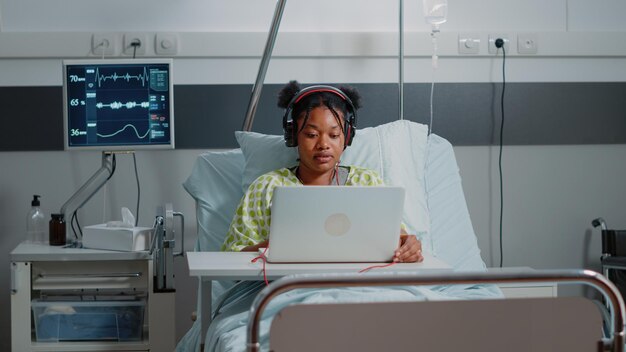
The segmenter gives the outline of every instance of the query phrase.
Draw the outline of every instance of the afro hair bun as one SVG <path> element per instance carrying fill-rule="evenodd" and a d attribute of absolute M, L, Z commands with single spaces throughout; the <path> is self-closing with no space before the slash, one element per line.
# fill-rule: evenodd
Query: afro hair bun
<path fill-rule="evenodd" d="M 362 107 L 361 102 L 361 96 L 359 92 L 358 92 L 356 88 L 349 86 L 342 86 L 338 88 L 350 99 L 355 110 L 357 110 Z"/>
<path fill-rule="evenodd" d="M 293 98 L 300 90 L 300 84 L 296 80 L 292 80 L 284 86 L 278 95 L 278 99 L 277 106 L 281 108 L 286 109 Z"/>

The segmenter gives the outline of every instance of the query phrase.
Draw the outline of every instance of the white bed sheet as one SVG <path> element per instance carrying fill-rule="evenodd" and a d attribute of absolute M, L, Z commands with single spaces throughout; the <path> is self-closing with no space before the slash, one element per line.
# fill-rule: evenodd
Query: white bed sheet
<path fill-rule="evenodd" d="M 462 299 L 475 299 L 499 297 L 499 292 L 491 286 L 466 286 L 462 288 L 451 286 L 424 287 L 408 286 L 400 287 L 372 287 L 325 289 L 298 289 L 279 295 L 270 302 L 263 314 L 260 326 L 260 340 L 263 351 L 268 350 L 269 334 L 272 319 L 282 308 L 295 304 L 312 304 L 335 303 L 405 302 L 453 300 Z M 204 351 L 239 352 L 245 351 L 247 325 L 249 313 L 247 309 L 252 302 L 247 300 L 241 302 L 215 321 L 208 330 Z"/>

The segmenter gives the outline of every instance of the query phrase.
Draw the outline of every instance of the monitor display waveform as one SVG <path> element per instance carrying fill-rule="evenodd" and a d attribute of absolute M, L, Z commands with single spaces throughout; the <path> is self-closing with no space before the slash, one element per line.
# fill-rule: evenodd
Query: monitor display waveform
<path fill-rule="evenodd" d="M 66 148 L 115 149 L 156 148 L 173 148 L 174 143 L 173 122 L 173 86 L 171 77 L 172 59 L 123 60 L 112 59 L 110 60 L 86 60 L 64 61 L 64 116 L 66 140 Z"/>
<path fill-rule="evenodd" d="M 129 128 L 133 129 L 135 134 L 139 139 L 143 139 L 147 137 L 151 130 L 149 129 L 144 133 L 146 134 L 140 135 L 140 134 L 137 129 L 133 124 L 126 124 L 123 128 L 110 134 L 102 134 L 98 133 L 97 136 L 103 138 L 108 138 L 113 137 L 121 133 L 128 128 Z"/>
<path fill-rule="evenodd" d="M 113 80 L 114 83 L 119 79 L 127 80 L 125 81 L 129 83 L 131 79 L 141 82 L 141 86 L 145 86 L 146 83 L 150 81 L 150 77 L 148 74 L 146 66 L 143 68 L 143 72 L 136 75 L 132 75 L 128 72 L 124 73 L 125 74 L 120 75 L 115 71 L 111 74 L 103 74 L 105 75 L 100 74 L 100 69 L 99 67 L 95 69 L 94 78 L 94 82 L 97 82 L 99 88 L 101 87 L 103 82 L 105 82 L 108 80 Z"/>
<path fill-rule="evenodd" d="M 130 109 L 137 107 L 144 108 L 149 108 L 150 106 L 150 102 L 138 102 L 130 101 L 125 103 L 121 102 L 115 102 L 115 101 L 108 104 L 100 102 L 96 103 L 96 107 L 99 109 L 105 108 L 109 108 L 114 110 L 117 109 L 125 108 Z"/>

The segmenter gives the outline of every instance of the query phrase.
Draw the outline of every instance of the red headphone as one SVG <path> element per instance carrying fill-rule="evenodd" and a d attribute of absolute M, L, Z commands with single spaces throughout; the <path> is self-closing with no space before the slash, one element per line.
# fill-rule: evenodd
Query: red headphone
<path fill-rule="evenodd" d="M 297 138 L 297 124 L 290 116 L 293 110 L 293 106 L 305 97 L 315 93 L 326 92 L 332 93 L 338 96 L 346 102 L 347 109 L 347 113 L 344 117 L 344 126 L 343 130 L 345 139 L 345 146 L 351 145 L 353 139 L 356 131 L 356 110 L 351 100 L 344 92 L 337 88 L 326 85 L 314 85 L 301 90 L 292 98 L 287 107 L 283 119 L 284 138 L 286 146 L 290 147 L 294 147 L 298 145 Z"/>

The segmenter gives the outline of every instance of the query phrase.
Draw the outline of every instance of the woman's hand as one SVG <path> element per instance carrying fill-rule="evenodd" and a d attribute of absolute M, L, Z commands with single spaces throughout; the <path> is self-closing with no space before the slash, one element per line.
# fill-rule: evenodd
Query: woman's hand
<path fill-rule="evenodd" d="M 266 248 L 268 245 L 268 240 L 266 240 L 254 245 L 245 247 L 240 251 L 245 252 L 255 252 L 259 250 L 259 248 Z"/>
<path fill-rule="evenodd" d="M 417 262 L 421 262 L 423 261 L 421 241 L 417 240 L 416 236 L 407 234 L 403 230 L 400 236 L 400 243 L 398 249 L 394 252 L 393 261 L 401 263 Z"/>

